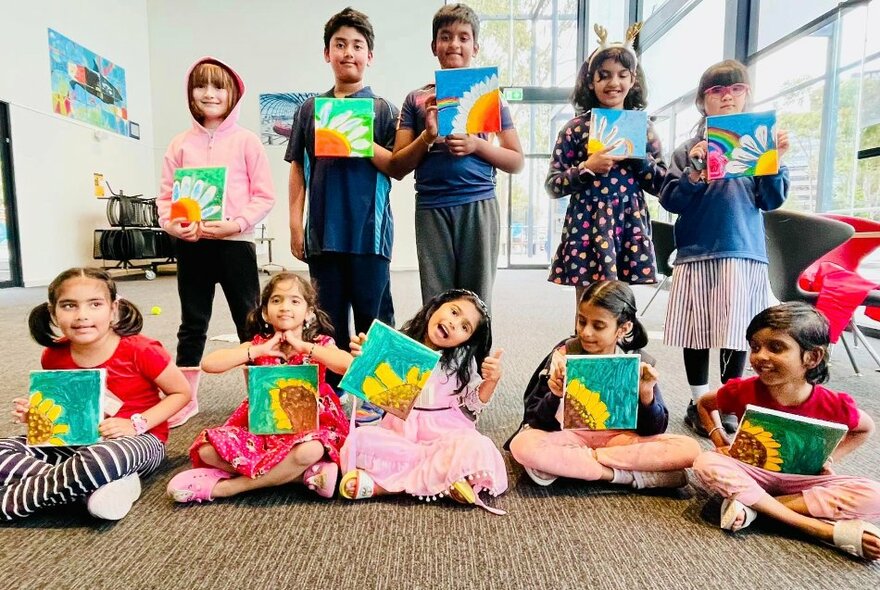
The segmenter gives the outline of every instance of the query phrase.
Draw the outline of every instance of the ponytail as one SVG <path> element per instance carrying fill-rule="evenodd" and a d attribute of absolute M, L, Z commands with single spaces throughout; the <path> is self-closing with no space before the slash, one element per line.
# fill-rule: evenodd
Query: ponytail
<path fill-rule="evenodd" d="M 58 336 L 54 329 L 54 323 L 52 319 L 49 303 L 43 302 L 32 309 L 29 314 L 28 319 L 28 325 L 31 336 L 39 345 L 49 348 L 58 347 Z"/>
<path fill-rule="evenodd" d="M 629 333 L 625 335 L 619 343 L 620 348 L 626 352 L 630 352 L 642 349 L 646 347 L 648 343 L 648 336 L 643 324 L 637 318 L 633 317 L 629 320 L 632 324 L 632 328 Z"/>
<path fill-rule="evenodd" d="M 110 326 L 116 334 L 122 337 L 136 335 L 140 333 L 143 327 L 143 316 L 137 307 L 127 299 L 119 298 L 117 301 L 117 312 L 118 314 L 117 321 Z"/>

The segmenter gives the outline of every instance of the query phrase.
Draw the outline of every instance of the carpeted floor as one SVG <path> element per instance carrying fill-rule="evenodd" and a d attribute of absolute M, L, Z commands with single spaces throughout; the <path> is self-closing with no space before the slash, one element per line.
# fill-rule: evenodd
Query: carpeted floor
<path fill-rule="evenodd" d="M 877 588 L 880 583 L 880 565 L 870 566 L 760 520 L 735 537 L 717 529 L 718 502 L 693 483 L 678 493 L 638 493 L 566 480 L 544 489 L 533 484 L 506 453 L 511 489 L 493 503 L 509 512 L 505 517 L 445 502 L 428 504 L 403 497 L 353 503 L 321 500 L 300 487 L 276 489 L 203 505 L 179 506 L 165 496 L 165 486 L 171 475 L 187 465 L 186 449 L 199 429 L 222 422 L 243 397 L 241 375 L 236 370 L 226 375 L 204 377 L 200 397 L 202 413 L 172 433 L 166 467 L 144 483 L 144 494 L 127 518 L 117 523 L 94 522 L 81 506 L 69 506 L 0 527 L 1 588 L 387 588 L 391 589 L 682 588 Z M 505 349 L 505 376 L 479 427 L 500 445 L 520 422 L 522 387 L 548 348 L 569 332 L 573 316 L 574 291 L 546 283 L 544 271 L 500 271 L 496 287 L 494 320 L 496 345 Z M 26 390 L 28 369 L 38 368 L 40 348 L 26 336 L 27 310 L 45 298 L 45 289 L 0 291 L 0 373 L 8 400 Z M 646 316 L 646 326 L 655 336 L 648 349 L 657 358 L 663 391 L 672 415 L 670 432 L 686 433 L 681 420 L 688 396 L 679 350 L 666 348 L 656 338 L 662 329 L 667 294 L 661 293 Z M 148 312 L 156 304 L 164 310 L 159 316 L 146 315 L 144 334 L 160 339 L 173 352 L 179 311 L 173 275 L 151 281 L 125 281 L 120 292 Z M 880 421 L 880 376 L 863 350 L 858 350 L 865 376 L 855 377 L 842 349 L 834 351 L 831 387 L 851 392 L 864 410 Z M 880 478 L 880 439 L 875 438 L 840 465 L 838 471 Z M 418 308 L 418 276 L 414 273 L 395 273 L 393 283 L 399 324 Z M 211 335 L 234 331 L 224 303 L 218 295 Z M 650 298 L 651 287 L 637 287 L 636 294 L 642 304 Z M 4 422 L 0 435 L 17 433 L 16 427 Z M 210 341 L 209 347 L 230 345 Z"/>

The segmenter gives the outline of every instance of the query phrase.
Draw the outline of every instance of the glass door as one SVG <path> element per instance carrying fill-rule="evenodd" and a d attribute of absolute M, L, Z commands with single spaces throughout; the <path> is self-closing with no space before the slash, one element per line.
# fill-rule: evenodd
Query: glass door
<path fill-rule="evenodd" d="M 14 189 L 12 167 L 10 129 L 8 115 L 8 104 L 0 102 L 0 287 L 22 286 L 17 225 L 15 212 Z"/>

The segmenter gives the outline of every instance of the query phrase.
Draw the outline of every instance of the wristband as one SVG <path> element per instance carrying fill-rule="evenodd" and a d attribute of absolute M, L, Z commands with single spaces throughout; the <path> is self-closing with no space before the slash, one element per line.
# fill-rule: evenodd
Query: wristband
<path fill-rule="evenodd" d="M 435 142 L 428 142 L 428 141 L 425 137 L 425 131 L 421 131 L 423 132 L 419 134 L 419 137 L 424 144 L 426 145 L 429 150 L 431 149 L 434 143 Z"/>
<path fill-rule="evenodd" d="M 595 177 L 595 173 L 592 170 L 585 166 L 579 166 L 579 171 L 578 175 L 581 180 L 585 180 L 591 177 Z"/>
<path fill-rule="evenodd" d="M 146 419 L 143 415 L 139 413 L 134 413 L 130 418 L 133 427 L 136 435 L 142 435 L 148 431 L 148 424 Z"/>

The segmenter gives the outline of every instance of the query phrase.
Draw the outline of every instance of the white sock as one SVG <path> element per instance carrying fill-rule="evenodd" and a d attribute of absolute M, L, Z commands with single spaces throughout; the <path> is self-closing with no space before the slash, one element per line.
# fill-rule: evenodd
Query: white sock
<path fill-rule="evenodd" d="M 614 468 L 612 468 L 613 472 L 613 477 L 610 483 L 625 485 L 631 485 L 634 480 L 634 476 L 633 471 Z"/>
<path fill-rule="evenodd" d="M 701 396 L 709 392 L 709 388 L 708 384 L 703 384 L 701 385 L 690 385 L 692 399 L 695 403 L 699 398 Z"/>

